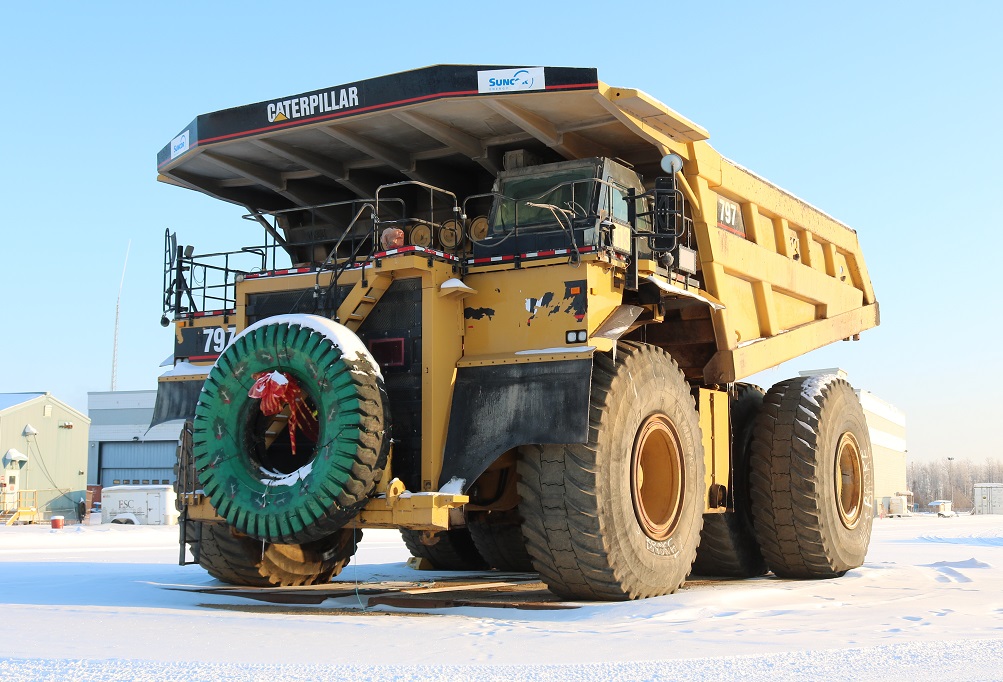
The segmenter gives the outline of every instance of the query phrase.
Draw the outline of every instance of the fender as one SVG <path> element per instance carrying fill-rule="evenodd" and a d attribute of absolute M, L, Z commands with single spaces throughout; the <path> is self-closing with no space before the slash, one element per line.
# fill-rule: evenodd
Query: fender
<path fill-rule="evenodd" d="M 463 480 L 463 493 L 501 455 L 512 448 L 529 444 L 587 443 L 592 363 L 590 359 L 457 368 L 440 484 L 455 478 Z"/>
<path fill-rule="evenodd" d="M 158 384 L 157 393 L 153 416 L 149 428 L 168 421 L 180 419 L 193 420 L 200 394 L 205 381 L 205 375 L 191 379 L 165 381 L 161 380 Z"/>

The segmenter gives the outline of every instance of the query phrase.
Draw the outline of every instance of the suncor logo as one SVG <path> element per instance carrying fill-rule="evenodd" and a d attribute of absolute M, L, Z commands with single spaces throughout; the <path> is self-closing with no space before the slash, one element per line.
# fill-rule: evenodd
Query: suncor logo
<path fill-rule="evenodd" d="M 189 150 L 189 141 L 190 131 L 186 130 L 181 134 L 173 139 L 170 144 L 170 150 L 171 159 L 174 159 L 183 154 Z"/>
<path fill-rule="evenodd" d="M 488 83 L 489 87 L 502 87 L 515 86 L 524 89 L 532 89 L 533 79 L 530 75 L 528 70 L 524 69 L 518 71 L 510 78 L 489 78 Z"/>
<path fill-rule="evenodd" d="M 546 89 L 545 82 L 544 69 L 540 67 L 529 68 L 511 69 L 478 72 L 478 93 L 525 91 Z"/>

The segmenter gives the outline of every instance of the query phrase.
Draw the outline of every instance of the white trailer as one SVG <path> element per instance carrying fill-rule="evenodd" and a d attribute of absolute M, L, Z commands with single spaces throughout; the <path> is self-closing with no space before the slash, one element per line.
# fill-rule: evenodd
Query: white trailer
<path fill-rule="evenodd" d="M 974 485 L 974 493 L 973 497 L 974 505 L 974 513 L 979 514 L 1003 514 L 1003 483 L 982 483 Z"/>
<path fill-rule="evenodd" d="M 176 493 L 171 485 L 122 485 L 104 488 L 102 492 L 102 523 L 109 523 L 148 525 L 177 525 L 179 513 L 176 509 Z"/>
<path fill-rule="evenodd" d="M 889 498 L 888 511 L 888 515 L 892 517 L 899 517 L 912 515 L 909 510 L 908 497 L 896 495 Z"/>

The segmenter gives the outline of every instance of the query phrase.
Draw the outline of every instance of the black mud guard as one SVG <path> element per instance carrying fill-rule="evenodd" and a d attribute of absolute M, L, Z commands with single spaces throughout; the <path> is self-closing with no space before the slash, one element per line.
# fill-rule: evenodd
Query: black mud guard
<path fill-rule="evenodd" d="M 514 447 L 530 444 L 586 443 L 588 432 L 592 359 L 529 363 L 458 368 L 453 394 L 440 486 L 454 478 L 464 480 L 462 488 L 465 493 L 478 477 L 501 455 Z"/>
<path fill-rule="evenodd" d="M 204 378 L 170 381 L 159 381 L 153 415 L 150 427 L 169 421 L 179 419 L 194 420 L 195 411 L 204 382 Z"/>

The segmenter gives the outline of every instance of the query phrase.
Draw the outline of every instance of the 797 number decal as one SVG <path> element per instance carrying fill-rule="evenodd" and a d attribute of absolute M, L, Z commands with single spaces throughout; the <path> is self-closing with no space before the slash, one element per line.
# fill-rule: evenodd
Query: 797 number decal
<path fill-rule="evenodd" d="M 234 339 L 236 334 L 236 327 L 229 325 L 220 325 L 218 326 L 194 327 L 184 327 L 178 330 L 179 334 L 176 338 L 174 355 L 176 359 L 185 359 L 192 362 L 214 361 Z"/>
<path fill-rule="evenodd" d="M 224 350 L 229 343 L 233 341 L 236 331 L 235 325 L 227 328 L 221 327 L 209 327 L 201 329 L 200 333 L 204 342 L 203 352 L 207 355 L 212 354 L 218 355 Z"/>

